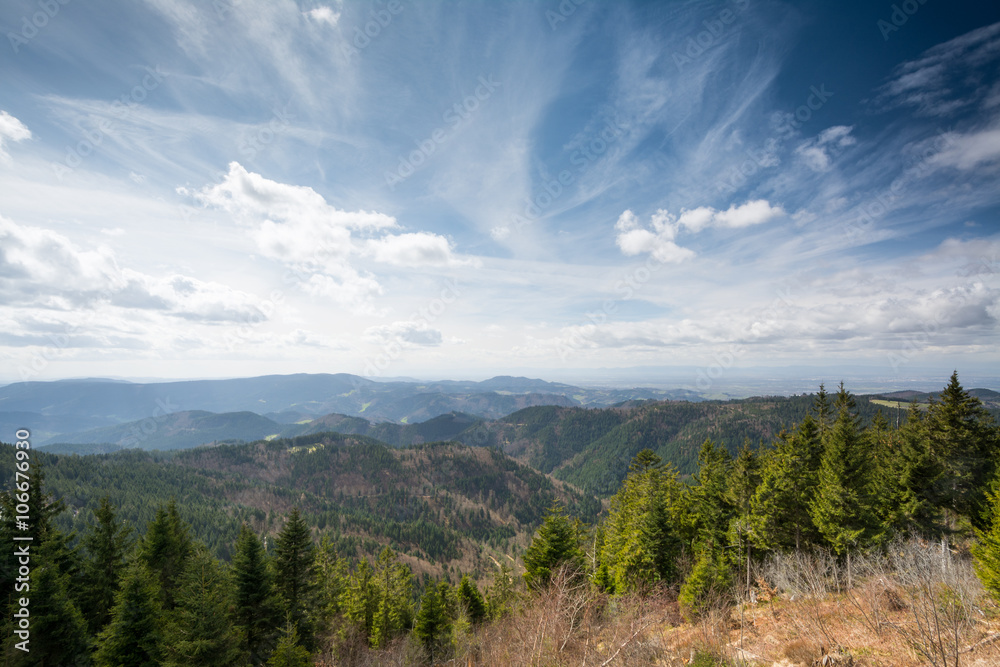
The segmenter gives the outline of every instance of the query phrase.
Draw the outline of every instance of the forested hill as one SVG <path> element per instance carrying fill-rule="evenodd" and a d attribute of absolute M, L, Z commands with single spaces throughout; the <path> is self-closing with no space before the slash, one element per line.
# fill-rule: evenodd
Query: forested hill
<path fill-rule="evenodd" d="M 226 559 L 244 521 L 258 534 L 275 533 L 292 507 L 297 505 L 310 525 L 316 527 L 317 537 L 328 536 L 341 555 L 375 555 L 387 545 L 400 552 L 415 571 L 440 574 L 447 568 L 475 574 L 490 566 L 489 556 L 516 553 L 525 546 L 547 510 L 556 501 L 586 520 L 594 521 L 601 506 L 596 500 L 518 463 L 497 450 L 440 442 L 397 449 L 365 437 L 325 434 L 189 450 L 169 454 L 131 450 L 104 455 L 70 456 L 35 453 L 45 472 L 47 489 L 66 502 L 69 511 L 59 516 L 64 528 L 82 530 L 103 496 L 108 496 L 125 520 L 142 531 L 160 506 L 174 498 L 197 538 Z M 0 449 L 0 488 L 11 488 L 15 469 L 13 448 L 3 445 Z"/>
<path fill-rule="evenodd" d="M 626 477 L 629 463 L 640 450 L 650 449 L 664 460 L 674 464 L 683 475 L 696 472 L 699 448 L 707 438 L 734 454 L 747 438 L 753 446 L 771 442 L 783 429 L 801 421 L 812 408 L 816 396 L 803 396 L 754 398 L 722 402 L 645 401 L 629 402 L 613 408 L 591 409 L 544 406 L 527 408 L 495 421 L 477 424 L 458 437 L 461 442 L 499 447 L 518 460 L 599 495 L 612 495 Z M 858 414 L 864 423 L 869 423 L 879 411 L 894 423 L 897 409 L 873 403 L 868 397 L 856 397 Z M 905 403 L 899 419 L 905 422 Z"/>

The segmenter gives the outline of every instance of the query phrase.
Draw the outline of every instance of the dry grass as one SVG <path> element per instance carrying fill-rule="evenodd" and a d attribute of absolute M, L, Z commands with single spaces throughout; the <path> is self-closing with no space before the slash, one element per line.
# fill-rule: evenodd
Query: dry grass
<path fill-rule="evenodd" d="M 914 541 L 895 544 L 882 556 L 856 556 L 853 560 L 852 589 L 848 590 L 843 566 L 826 554 L 778 556 L 758 568 L 752 600 L 717 599 L 696 623 L 684 623 L 679 615 L 675 591 L 659 589 L 643 595 L 612 598 L 593 591 L 578 579 L 563 572 L 548 590 L 530 597 L 516 612 L 498 621 L 464 631 L 454 638 L 454 655 L 443 665 L 479 665 L 608 667 L 612 665 L 749 665 L 790 667 L 826 664 L 883 667 L 916 667 L 920 665 L 986 667 L 1000 667 L 1000 611 L 986 599 L 967 558 L 941 551 L 938 545 Z M 359 652 L 356 662 L 338 664 L 391 665 L 425 665 L 425 657 L 412 640 L 402 639 L 387 650 L 377 653 Z"/>

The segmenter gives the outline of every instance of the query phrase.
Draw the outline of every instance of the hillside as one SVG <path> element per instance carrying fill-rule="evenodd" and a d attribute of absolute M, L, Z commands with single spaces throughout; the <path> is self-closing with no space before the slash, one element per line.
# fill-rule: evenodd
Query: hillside
<path fill-rule="evenodd" d="M 688 475 L 696 470 L 699 447 L 709 438 L 734 453 L 747 438 L 753 446 L 768 443 L 784 428 L 801 420 L 810 410 L 815 397 L 809 396 L 755 398 L 723 402 L 711 401 L 695 403 L 650 401 L 630 402 L 617 407 L 599 409 L 565 408 L 550 406 L 528 408 L 498 420 L 475 425 L 457 438 L 464 443 L 497 446 L 518 460 L 599 495 L 610 495 L 619 487 L 635 454 L 647 447 Z M 868 397 L 855 397 L 862 421 L 869 422 L 880 409 L 887 414 L 889 409 L 873 404 Z"/>
<path fill-rule="evenodd" d="M 294 438 L 189 450 L 165 454 L 130 450 L 107 455 L 68 456 L 37 453 L 45 468 L 48 489 L 66 501 L 70 511 L 60 517 L 65 529 L 82 529 L 99 499 L 106 494 L 133 526 L 144 527 L 152 518 L 157 506 L 175 498 L 197 537 L 226 559 L 243 521 L 262 534 L 276 530 L 291 507 L 298 506 L 318 534 L 330 537 L 342 555 L 374 555 L 386 544 L 403 553 L 415 571 L 440 574 L 444 564 L 468 572 L 485 572 L 489 554 L 517 553 L 528 541 L 549 506 L 558 501 L 585 520 L 594 521 L 601 506 L 596 500 L 510 459 L 498 450 L 441 442 L 397 449 L 365 437 L 325 433 Z M 0 485 L 7 489 L 13 481 L 13 448 L 0 447 Z"/>

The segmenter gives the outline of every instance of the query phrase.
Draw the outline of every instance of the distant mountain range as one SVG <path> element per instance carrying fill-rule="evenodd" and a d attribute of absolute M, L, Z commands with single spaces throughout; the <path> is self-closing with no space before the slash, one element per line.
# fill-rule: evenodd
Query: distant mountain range
<path fill-rule="evenodd" d="M 635 389 L 592 389 L 520 377 L 502 376 L 479 382 L 465 381 L 375 381 L 350 374 L 298 374 L 219 380 L 137 383 L 97 379 L 15 383 L 0 388 L 0 435 L 25 427 L 31 429 L 36 442 L 78 442 L 82 432 L 139 421 L 148 441 L 154 433 L 167 429 L 165 417 L 182 412 L 253 413 L 279 423 L 310 420 L 329 414 L 363 417 L 371 422 L 417 423 L 451 412 L 467 413 L 483 419 L 495 419 L 529 406 L 545 405 L 602 407 L 633 399 L 699 399 L 698 395 L 685 390 Z M 283 431 L 247 417 L 229 418 L 239 428 L 266 430 L 269 436 Z M 124 437 L 106 431 L 101 437 L 117 442 Z M 206 419 L 205 414 L 175 419 Z"/>

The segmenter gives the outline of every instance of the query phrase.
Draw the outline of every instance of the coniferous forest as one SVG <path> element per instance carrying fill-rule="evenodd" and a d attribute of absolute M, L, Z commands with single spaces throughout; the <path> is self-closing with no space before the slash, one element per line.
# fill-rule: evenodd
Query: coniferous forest
<path fill-rule="evenodd" d="M 814 394 L 806 414 L 762 444 L 748 439 L 735 452 L 707 438 L 689 475 L 648 447 L 633 454 L 619 486 L 602 499 L 512 460 L 498 448 L 441 443 L 395 448 L 361 436 L 324 434 L 163 454 L 136 451 L 90 456 L 32 454 L 4 445 L 0 585 L 5 606 L 3 664 L 52 666 L 466 664 L 814 664 L 995 664 L 1000 629 L 1000 429 L 987 409 L 963 388 L 956 373 L 928 406 L 912 405 L 903 420 L 861 414 L 855 397 L 844 387 Z M 17 558 L 29 544 L 29 576 Z"/>

